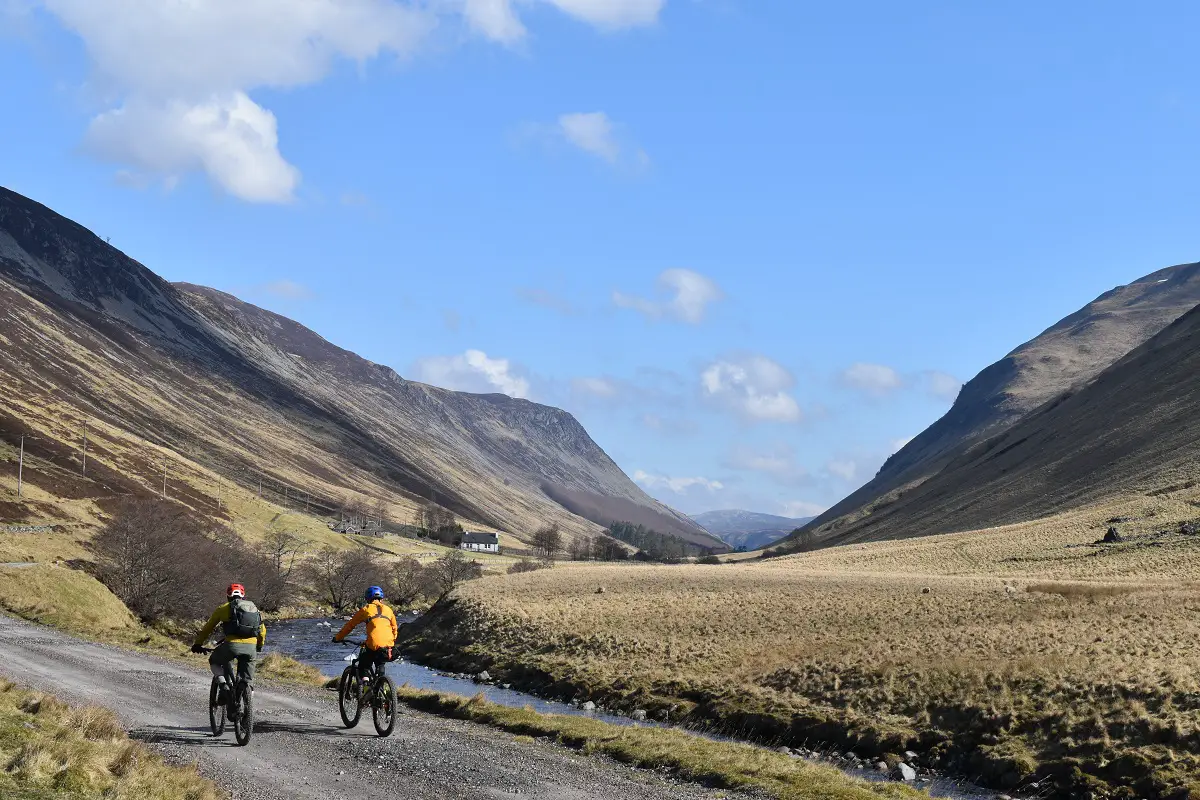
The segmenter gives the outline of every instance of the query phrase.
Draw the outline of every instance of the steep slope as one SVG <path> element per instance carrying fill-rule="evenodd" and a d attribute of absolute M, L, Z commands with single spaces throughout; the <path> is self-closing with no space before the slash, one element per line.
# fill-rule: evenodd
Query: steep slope
<path fill-rule="evenodd" d="M 594 535 L 599 525 L 567 510 L 542 490 L 548 486 L 624 503 L 653 518 L 661 528 L 709 546 L 720 544 L 689 520 L 650 498 L 621 472 L 569 413 L 501 395 L 470 395 L 416 383 L 333 345 L 297 323 L 208 288 L 171 285 L 76 224 L 19 195 L 0 188 L 0 430 L 37 432 L 41 448 L 69 450 L 85 423 L 89 426 L 93 474 L 106 474 L 110 491 L 151 486 L 167 472 L 186 498 L 189 487 L 198 503 L 215 475 L 250 488 L 262 477 L 299 490 L 315 503 L 378 502 L 403 520 L 423 497 L 452 510 L 462 518 L 525 537 L 542 524 L 556 521 L 571 535 Z"/>
<path fill-rule="evenodd" d="M 975 443 L 1001 433 L 1030 412 L 1064 393 L 1085 385 L 1105 369 L 1200 303 L 1200 264 L 1193 263 L 1166 268 L 1108 292 L 983 370 L 963 387 L 949 412 L 891 456 L 872 480 L 818 517 L 808 528 L 824 540 L 873 511 L 875 507 L 931 477 Z"/>
<path fill-rule="evenodd" d="M 792 518 L 742 510 L 717 510 L 693 515 L 693 520 L 734 548 L 741 547 L 751 550 L 765 547 L 784 537 L 811 521 L 814 517 Z"/>
<path fill-rule="evenodd" d="M 977 443 L 947 463 L 937 474 L 836 532 L 836 543 L 924 535 L 987 527 L 1037 518 L 1082 505 L 1096 503 L 1123 493 L 1167 494 L 1195 487 L 1200 470 L 1200 307 L 1192 310 L 1099 375 L 1084 388 L 1058 396 L 999 434 Z"/>

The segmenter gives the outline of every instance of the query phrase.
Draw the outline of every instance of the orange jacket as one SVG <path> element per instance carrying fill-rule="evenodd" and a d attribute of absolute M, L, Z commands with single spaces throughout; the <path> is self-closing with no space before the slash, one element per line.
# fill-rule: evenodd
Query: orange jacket
<path fill-rule="evenodd" d="M 373 601 L 362 608 L 348 621 L 334 638 L 340 642 L 359 624 L 366 623 L 366 648 L 374 650 L 391 647 L 395 644 L 398 631 L 397 620 L 391 608 L 380 601 Z"/>

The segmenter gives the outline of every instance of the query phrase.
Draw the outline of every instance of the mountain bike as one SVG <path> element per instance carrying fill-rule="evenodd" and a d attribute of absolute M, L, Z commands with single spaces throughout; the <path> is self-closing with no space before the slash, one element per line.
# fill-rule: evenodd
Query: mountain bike
<path fill-rule="evenodd" d="M 224 676 L 213 676 L 209 694 L 209 713 L 210 725 L 213 736 L 221 736 L 224 732 L 227 721 L 232 724 L 235 738 L 239 747 L 249 744 L 253 731 L 253 687 L 244 676 L 238 675 L 231 686 L 229 682 L 230 676 L 227 668 Z M 200 648 L 200 652 L 211 654 L 213 648 Z"/>
<path fill-rule="evenodd" d="M 363 708 L 367 706 L 371 707 L 374 726 L 379 737 L 387 737 L 393 732 L 397 714 L 397 693 L 393 681 L 385 675 L 383 666 L 373 662 L 360 678 L 358 670 L 361 651 L 343 671 L 338 686 L 339 708 L 341 719 L 347 728 L 353 728 L 358 724 Z M 344 644 L 361 647 L 363 642 L 353 642 L 346 640 Z"/>

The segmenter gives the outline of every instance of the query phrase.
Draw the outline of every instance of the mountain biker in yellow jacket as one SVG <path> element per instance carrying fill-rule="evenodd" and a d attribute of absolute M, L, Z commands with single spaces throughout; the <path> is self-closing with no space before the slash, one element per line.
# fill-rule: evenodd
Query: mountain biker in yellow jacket
<path fill-rule="evenodd" d="M 366 604 L 351 618 L 333 638 L 333 642 L 341 642 L 357 625 L 365 623 L 366 640 L 360 651 L 358 659 L 358 674 L 363 675 L 372 664 L 378 664 L 382 672 L 385 664 L 393 660 L 392 651 L 398 632 L 398 624 L 393 610 L 383 602 L 384 592 L 380 586 L 370 586 L 365 593 Z"/>
<path fill-rule="evenodd" d="M 253 680 L 256 654 L 265 646 L 266 628 L 262 621 L 261 614 L 253 603 L 245 599 L 245 587 L 236 582 L 227 589 L 227 602 L 216 609 L 193 641 L 192 652 L 202 652 L 202 645 L 220 624 L 225 639 L 209 656 L 210 668 L 215 676 L 233 678 L 232 663 L 237 662 L 237 674 L 249 681 Z M 244 625 L 239 629 L 239 622 Z"/>

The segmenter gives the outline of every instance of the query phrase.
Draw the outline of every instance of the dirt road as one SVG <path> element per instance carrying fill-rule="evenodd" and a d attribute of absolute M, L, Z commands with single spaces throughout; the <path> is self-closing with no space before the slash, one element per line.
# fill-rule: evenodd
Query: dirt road
<path fill-rule="evenodd" d="M 340 727 L 334 693 L 261 684 L 255 694 L 258 722 L 252 742 L 245 749 L 234 745 L 231 734 L 216 740 L 208 733 L 207 692 L 211 675 L 199 656 L 196 668 L 75 639 L 58 632 L 0 616 L 0 675 L 72 702 L 103 705 L 117 712 L 135 737 L 150 743 L 176 762 L 199 762 L 202 772 L 230 790 L 236 800 L 359 800 L 374 796 L 401 800 L 529 797 L 535 800 L 584 800 L 590 798 L 645 800 L 668 798 L 684 800 L 729 796 L 596 758 L 583 756 L 549 744 L 525 741 L 481 726 L 404 711 L 391 738 L 378 739 L 367 719 L 351 732 Z"/>

